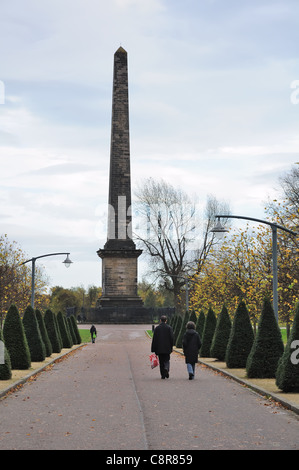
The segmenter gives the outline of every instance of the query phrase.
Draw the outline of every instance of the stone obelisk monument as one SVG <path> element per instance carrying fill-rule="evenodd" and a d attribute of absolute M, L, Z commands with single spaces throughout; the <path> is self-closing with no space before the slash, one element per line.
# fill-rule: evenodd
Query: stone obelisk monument
<path fill-rule="evenodd" d="M 129 126 L 128 76 L 127 52 L 121 47 L 114 53 L 114 63 L 112 109 L 110 165 L 108 209 L 108 234 L 104 249 L 99 249 L 97 253 L 102 260 L 102 296 L 99 300 L 99 307 L 107 311 L 107 307 L 117 308 L 129 309 L 134 318 L 134 308 L 143 307 L 142 299 L 137 295 L 137 259 L 143 251 L 137 250 L 132 238 L 131 189 L 130 154 Z"/>

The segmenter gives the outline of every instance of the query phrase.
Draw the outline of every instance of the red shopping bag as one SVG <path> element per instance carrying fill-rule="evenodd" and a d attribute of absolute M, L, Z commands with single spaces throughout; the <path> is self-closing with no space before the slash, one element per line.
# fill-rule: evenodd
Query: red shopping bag
<path fill-rule="evenodd" d="M 149 356 L 150 360 L 151 366 L 152 369 L 158 366 L 159 365 L 159 361 L 157 355 L 154 353 Z"/>

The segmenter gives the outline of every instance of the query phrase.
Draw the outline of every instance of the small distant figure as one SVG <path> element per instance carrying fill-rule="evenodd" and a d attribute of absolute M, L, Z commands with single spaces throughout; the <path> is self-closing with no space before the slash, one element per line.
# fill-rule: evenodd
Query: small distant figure
<path fill-rule="evenodd" d="M 174 340 L 172 327 L 166 324 L 167 322 L 167 316 L 162 315 L 160 319 L 160 323 L 153 331 L 153 336 L 151 348 L 151 352 L 154 352 L 159 357 L 160 371 L 162 379 L 169 378 L 170 360 L 170 355 L 173 349 L 173 342 Z"/>
<path fill-rule="evenodd" d="M 183 352 L 185 356 L 185 361 L 187 365 L 187 370 L 189 374 L 189 380 L 193 380 L 195 375 L 195 365 L 198 361 L 198 356 L 201 345 L 201 340 L 198 333 L 195 329 L 195 322 L 189 321 L 186 326 L 186 331 L 184 335 L 182 343 L 183 343 Z"/>
<path fill-rule="evenodd" d="M 94 325 L 92 325 L 90 329 L 91 339 L 92 343 L 95 343 L 95 339 L 97 335 L 97 331 Z"/>

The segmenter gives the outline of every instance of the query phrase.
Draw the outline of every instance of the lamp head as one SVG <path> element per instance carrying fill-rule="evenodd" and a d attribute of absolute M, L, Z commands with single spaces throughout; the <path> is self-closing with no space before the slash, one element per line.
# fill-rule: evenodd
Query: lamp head
<path fill-rule="evenodd" d="M 69 255 L 68 253 L 67 256 L 65 260 L 62 262 L 64 263 L 66 268 L 69 268 L 70 266 L 73 262 L 70 260 Z"/>

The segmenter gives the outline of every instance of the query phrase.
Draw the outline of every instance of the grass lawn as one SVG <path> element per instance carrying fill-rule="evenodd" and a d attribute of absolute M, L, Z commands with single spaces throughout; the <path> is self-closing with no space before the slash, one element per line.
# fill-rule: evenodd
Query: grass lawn
<path fill-rule="evenodd" d="M 80 329 L 79 327 L 79 331 L 82 342 L 86 343 L 87 342 L 91 342 L 91 337 L 89 329 Z"/>

